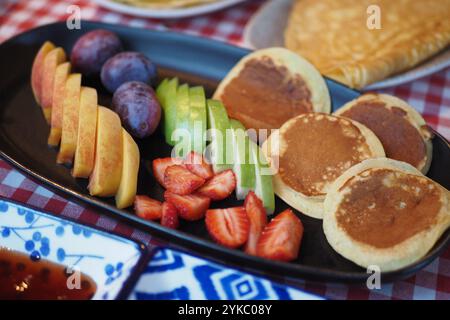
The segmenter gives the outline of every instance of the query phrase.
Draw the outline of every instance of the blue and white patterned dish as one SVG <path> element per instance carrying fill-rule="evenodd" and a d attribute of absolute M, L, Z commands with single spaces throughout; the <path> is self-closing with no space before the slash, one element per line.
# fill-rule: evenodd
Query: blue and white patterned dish
<path fill-rule="evenodd" d="M 318 300 L 322 298 L 306 292 L 234 269 L 182 252 L 166 248 L 159 248 L 140 277 L 129 298 L 140 300 L 176 299 L 185 300 L 292 300 Z"/>
<path fill-rule="evenodd" d="M 123 287 L 129 279 L 143 254 L 142 248 L 139 244 L 132 241 L 87 227 L 7 201 L 0 199 L 0 246 L 27 254 L 33 260 L 42 258 L 78 270 L 92 278 L 98 287 L 93 299 L 114 299 L 118 297 Z"/>

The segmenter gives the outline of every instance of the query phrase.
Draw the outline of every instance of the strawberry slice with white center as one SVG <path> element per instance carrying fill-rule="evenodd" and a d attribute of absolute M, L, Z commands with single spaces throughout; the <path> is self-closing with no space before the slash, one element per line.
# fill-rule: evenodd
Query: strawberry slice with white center
<path fill-rule="evenodd" d="M 176 207 L 172 204 L 168 202 L 164 202 L 162 205 L 162 208 L 161 225 L 173 229 L 177 229 L 179 225 L 178 213 L 177 212 Z"/>
<path fill-rule="evenodd" d="M 267 223 L 267 214 L 262 202 L 256 195 L 252 190 L 247 195 L 244 202 L 244 206 L 248 216 L 250 225 L 249 236 L 245 248 L 245 252 L 252 255 L 256 255 L 256 250 L 258 241 L 261 235 L 263 230 Z"/>
<path fill-rule="evenodd" d="M 233 207 L 235 208 L 219 209 L 212 209 L 207 211 L 205 221 L 207 229 L 210 235 L 217 243 L 230 248 L 237 248 L 243 245 L 248 240 L 249 226 L 249 221 L 244 207 Z"/>
<path fill-rule="evenodd" d="M 208 179 L 212 178 L 214 174 L 212 167 L 209 163 L 207 163 L 203 156 L 199 154 L 192 151 L 186 157 L 184 161 L 184 164 L 188 170 L 189 170 L 193 173 L 207 180 Z"/>
<path fill-rule="evenodd" d="M 210 198 L 212 200 L 222 200 L 226 198 L 235 190 L 236 186 L 236 179 L 233 171 L 229 169 L 221 172 L 217 174 L 212 178 L 205 183 L 199 190 L 198 188 L 198 193 L 205 196 Z"/>
<path fill-rule="evenodd" d="M 136 215 L 143 219 L 150 220 L 157 220 L 161 219 L 162 211 L 162 204 L 161 202 L 144 195 L 136 195 L 134 203 L 134 208 Z"/>
<path fill-rule="evenodd" d="M 167 158 L 162 158 L 154 159 L 152 163 L 153 171 L 154 176 L 158 183 L 165 187 L 164 182 L 164 174 L 166 170 L 169 166 L 182 164 L 182 160 L 178 158 L 177 158 L 165 157 Z"/>
<path fill-rule="evenodd" d="M 259 239 L 257 246 L 257 254 L 258 256 L 273 260 L 286 261 L 291 261 L 297 258 L 303 234 L 303 226 L 299 218 L 289 209 L 288 209 L 274 217 L 264 229 Z"/>
<path fill-rule="evenodd" d="M 210 199 L 206 197 L 197 194 L 185 195 L 184 196 L 173 193 L 169 191 L 164 192 L 164 197 L 166 201 L 172 203 L 176 207 L 178 214 L 181 218 L 189 221 L 193 221 L 198 220 L 203 218 L 210 204 Z"/>
<path fill-rule="evenodd" d="M 185 195 L 189 194 L 193 192 L 200 187 L 205 183 L 205 179 L 198 176 L 189 171 L 188 169 L 181 165 L 174 165 L 168 167 L 165 172 L 164 177 L 164 184 L 167 190 L 174 193 L 181 195 Z"/>

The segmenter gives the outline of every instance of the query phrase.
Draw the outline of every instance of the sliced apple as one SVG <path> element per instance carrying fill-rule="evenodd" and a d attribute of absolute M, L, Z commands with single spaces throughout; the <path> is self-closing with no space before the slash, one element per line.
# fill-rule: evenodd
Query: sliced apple
<path fill-rule="evenodd" d="M 255 165 L 251 162 L 249 147 L 250 149 L 250 139 L 246 133 L 246 130 L 243 124 L 234 119 L 230 119 L 230 125 L 233 131 L 234 165 L 233 170 L 236 177 L 236 196 L 238 200 L 243 200 L 250 190 L 255 190 Z"/>
<path fill-rule="evenodd" d="M 158 85 L 156 92 L 157 97 L 159 102 L 163 109 L 165 108 L 165 100 L 167 89 L 168 84 L 170 79 L 166 78 Z"/>
<path fill-rule="evenodd" d="M 168 85 L 164 88 L 165 92 L 161 94 L 165 97 L 163 102 L 164 102 L 164 131 L 166 142 L 170 145 L 174 147 L 175 143 L 172 139 L 172 134 L 176 127 L 176 115 L 177 101 L 178 79 L 176 78 L 169 80 Z"/>
<path fill-rule="evenodd" d="M 273 214 L 275 207 L 275 197 L 274 195 L 272 178 L 270 166 L 267 160 L 257 144 L 250 139 L 249 138 L 250 148 L 250 154 L 252 162 L 255 168 L 255 188 L 254 190 L 257 196 L 261 199 L 266 210 L 267 214 Z"/>
<path fill-rule="evenodd" d="M 97 93 L 95 89 L 87 87 L 82 87 L 80 93 L 80 101 L 77 140 L 74 164 L 72 174 L 75 177 L 84 178 L 88 178 L 92 171 L 94 166 L 95 148 L 96 142 L 95 138 L 96 134 L 98 102 Z"/>
<path fill-rule="evenodd" d="M 214 172 L 217 173 L 228 169 L 232 169 L 234 160 L 232 136 L 231 136 L 226 132 L 230 130 L 230 122 L 225 108 L 221 102 L 216 100 L 207 100 L 208 121 L 209 125 L 211 143 L 209 147 L 210 158 L 212 163 Z"/>
<path fill-rule="evenodd" d="M 38 52 L 33 62 L 31 74 L 31 83 L 33 94 L 37 103 L 40 105 L 41 103 L 42 82 L 43 76 L 42 78 L 44 64 L 44 60 L 46 56 L 49 52 L 55 48 L 54 44 L 50 41 L 46 41 L 41 47 Z"/>
<path fill-rule="evenodd" d="M 49 146 L 57 146 L 61 140 L 62 124 L 63 106 L 65 91 L 66 80 L 69 75 L 71 71 L 71 66 L 70 62 L 66 62 L 57 66 L 55 73 L 54 79 L 53 92 L 52 102 L 51 123 L 51 127 L 48 142 Z"/>
<path fill-rule="evenodd" d="M 179 85 L 176 96 L 176 113 L 175 124 L 171 139 L 175 144 L 176 149 L 175 150 L 176 156 L 182 158 L 188 154 L 191 150 L 190 110 L 189 99 L 189 87 L 187 84 Z"/>
<path fill-rule="evenodd" d="M 137 189 L 137 182 L 139 169 L 140 155 L 139 149 L 136 143 L 128 132 L 124 129 L 122 129 L 123 145 L 123 163 L 122 174 L 119 187 L 115 199 L 116 203 L 116 207 L 120 209 L 128 207 L 132 205 L 134 201 L 136 195 Z"/>
<path fill-rule="evenodd" d="M 200 86 L 199 86 L 189 88 L 190 119 L 190 125 L 192 145 L 192 150 L 199 154 L 203 154 L 206 144 L 206 139 L 205 134 L 206 132 L 207 120 L 206 99 L 204 89 Z"/>
<path fill-rule="evenodd" d="M 117 192 L 120 184 L 122 172 L 123 154 L 122 139 L 122 129 L 119 116 L 114 112 L 106 107 L 98 106 L 97 121 L 96 149 L 94 165 L 94 168 L 89 178 L 89 183 L 88 188 L 91 195 L 106 197 L 110 196 L 114 196 Z"/>
<path fill-rule="evenodd" d="M 45 56 L 43 69 L 42 72 L 42 82 L 41 101 L 41 105 L 46 120 L 49 124 L 51 121 L 51 111 L 53 99 L 53 95 L 54 79 L 56 69 L 58 65 L 66 61 L 66 54 L 62 48 L 58 47 L 58 48 L 53 49 Z"/>
<path fill-rule="evenodd" d="M 63 106 L 63 110 L 62 129 L 60 149 L 57 158 L 57 163 L 62 164 L 72 164 L 76 148 L 79 115 L 81 80 L 81 74 L 72 74 L 68 76 L 65 87 Z"/>

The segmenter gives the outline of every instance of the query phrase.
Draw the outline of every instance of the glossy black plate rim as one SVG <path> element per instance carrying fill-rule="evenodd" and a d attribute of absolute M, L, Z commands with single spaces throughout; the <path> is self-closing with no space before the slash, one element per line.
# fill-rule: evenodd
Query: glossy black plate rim
<path fill-rule="evenodd" d="M 208 259 L 222 263 L 232 263 L 234 267 L 253 273 L 260 274 L 273 278 L 282 279 L 295 282 L 299 280 L 324 281 L 340 283 L 344 282 L 359 283 L 365 283 L 369 275 L 362 267 L 360 272 L 339 271 L 335 270 L 269 260 L 249 255 L 239 250 L 229 249 L 185 232 L 166 228 L 157 223 L 144 220 L 93 197 L 79 193 L 50 180 L 18 162 L 0 149 L 0 156 L 14 167 L 36 181 L 44 184 L 56 193 L 66 196 L 82 205 L 92 206 L 113 217 L 129 223 L 135 227 L 149 233 L 154 237 L 173 243 L 173 247 L 188 247 L 200 254 L 204 254 Z M 430 263 L 442 253 L 450 243 L 450 228 L 441 237 L 430 251 L 422 259 L 411 265 L 395 271 L 382 273 L 382 282 L 388 282 L 406 278 L 413 275 Z M 185 40 L 189 39 L 194 43 L 200 43 L 227 49 L 236 49 L 249 52 L 248 50 L 218 41 L 170 31 L 145 30 L 145 32 L 164 34 L 171 37 Z M 1 47 L 23 36 L 41 29 L 49 28 L 54 25 L 65 24 L 65 22 L 58 22 L 44 25 L 15 36 L 0 44 Z M 142 33 L 143 29 L 134 28 L 97 22 L 83 21 L 91 25 L 101 27 L 107 25 L 116 28 L 127 30 L 133 29 Z M 450 150 L 450 146 L 447 140 L 434 130 L 432 131 L 444 141 Z M 356 91 L 343 85 L 347 90 Z"/>

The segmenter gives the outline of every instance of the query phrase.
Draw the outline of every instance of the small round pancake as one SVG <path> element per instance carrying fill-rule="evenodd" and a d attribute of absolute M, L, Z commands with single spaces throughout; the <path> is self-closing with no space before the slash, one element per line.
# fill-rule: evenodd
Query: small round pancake
<path fill-rule="evenodd" d="M 214 95 L 214 99 L 221 100 L 227 109 L 229 116 L 242 122 L 247 129 L 278 129 L 286 121 L 300 114 L 308 112 L 321 112 L 330 113 L 331 103 L 327 86 L 323 78 L 314 66 L 296 54 L 284 48 L 269 48 L 256 51 L 246 56 L 236 64 L 219 85 Z"/>
<path fill-rule="evenodd" d="M 323 203 L 325 196 L 334 180 L 350 167 L 366 159 L 376 157 L 384 157 L 384 152 L 381 143 L 371 131 L 361 124 L 346 118 L 320 113 L 308 113 L 296 117 L 286 122 L 278 132 L 274 133 L 267 139 L 262 148 L 268 159 L 275 173 L 273 181 L 275 193 L 289 205 L 309 216 L 316 218 L 323 218 Z"/>
<path fill-rule="evenodd" d="M 382 143 L 387 157 L 397 160 L 406 162 L 414 166 L 424 174 L 426 174 L 431 164 L 432 152 L 432 135 L 424 120 L 418 112 L 404 101 L 391 95 L 383 94 L 365 94 L 348 103 L 334 113 L 338 115 L 350 118 L 363 124 L 375 133 Z"/>
<path fill-rule="evenodd" d="M 450 225 L 449 191 L 425 176 L 415 168 L 407 163 L 385 158 L 366 160 L 352 167 L 340 176 L 331 187 L 324 202 L 324 212 L 323 229 L 329 243 L 337 252 L 346 258 L 363 267 L 374 265 L 378 266 L 382 271 L 394 271 L 411 264 L 422 258 L 433 246 L 442 234 Z"/>

